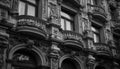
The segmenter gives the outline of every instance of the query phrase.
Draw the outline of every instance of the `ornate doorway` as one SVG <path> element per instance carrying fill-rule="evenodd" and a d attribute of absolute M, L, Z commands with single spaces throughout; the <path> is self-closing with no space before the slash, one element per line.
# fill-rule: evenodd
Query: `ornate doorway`
<path fill-rule="evenodd" d="M 67 58 L 69 59 L 66 59 L 62 62 L 61 67 L 63 69 L 81 69 L 78 64 L 75 60 L 71 59 Z"/>
<path fill-rule="evenodd" d="M 25 49 L 19 49 L 21 50 L 17 50 L 13 55 L 12 60 L 13 62 L 11 64 L 12 67 L 10 68 L 15 69 L 37 69 L 39 67 L 38 64 L 37 54 L 31 50 Z"/>

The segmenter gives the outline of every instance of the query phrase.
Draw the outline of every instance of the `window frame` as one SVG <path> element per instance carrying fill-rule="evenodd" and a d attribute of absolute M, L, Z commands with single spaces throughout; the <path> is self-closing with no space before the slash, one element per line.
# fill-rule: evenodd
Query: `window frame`
<path fill-rule="evenodd" d="M 36 4 L 33 3 L 27 0 L 19 0 L 19 2 L 23 2 L 25 5 L 25 7 L 24 14 L 21 15 L 28 15 L 28 7 L 31 6 L 35 8 L 35 11 L 34 16 L 37 16 L 38 8 L 38 4 L 37 0 L 35 0 Z M 32 16 L 34 15 L 29 15 Z M 19 13 L 19 15 L 20 15 L 20 14 Z"/>
<path fill-rule="evenodd" d="M 71 25 L 70 28 L 72 29 L 67 31 L 74 31 L 75 29 L 74 29 L 74 15 L 71 12 L 74 12 L 70 10 L 70 12 L 68 14 L 67 11 L 69 10 L 64 8 L 64 9 L 61 10 L 61 12 L 62 12 L 70 16 L 71 19 L 68 18 L 62 15 L 61 15 L 61 19 L 63 19 L 64 20 L 64 29 L 63 30 L 67 30 L 67 21 L 69 21 L 70 22 L 70 24 Z M 61 13 L 60 14 L 61 14 Z"/>
<path fill-rule="evenodd" d="M 94 43 L 100 43 L 101 41 L 100 28 L 96 26 L 92 25 L 91 28 L 93 35 L 93 39 Z M 97 38 L 95 39 L 94 35 L 96 35 Z M 93 29 L 94 29 L 94 30 L 93 31 Z M 96 40 L 98 41 L 95 41 Z"/>

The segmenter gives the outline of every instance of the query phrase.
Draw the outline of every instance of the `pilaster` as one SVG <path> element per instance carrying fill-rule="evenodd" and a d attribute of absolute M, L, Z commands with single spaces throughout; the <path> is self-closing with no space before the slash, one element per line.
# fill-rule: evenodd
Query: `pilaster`
<path fill-rule="evenodd" d="M 7 28 L 3 26 L 0 26 L 0 69 L 5 69 L 6 65 L 5 67 L 6 63 L 6 50 L 9 46 L 9 40 L 8 42 L 9 38 L 9 35 L 6 31 Z"/>
<path fill-rule="evenodd" d="M 58 69 L 59 57 L 59 53 L 60 49 L 58 47 L 58 43 L 54 42 L 52 42 L 52 45 L 50 51 L 51 49 L 50 54 L 50 68 L 53 69 Z"/>
<path fill-rule="evenodd" d="M 95 60 L 95 56 L 94 58 L 90 53 L 88 56 L 87 66 L 88 68 L 86 69 L 94 69 Z"/>

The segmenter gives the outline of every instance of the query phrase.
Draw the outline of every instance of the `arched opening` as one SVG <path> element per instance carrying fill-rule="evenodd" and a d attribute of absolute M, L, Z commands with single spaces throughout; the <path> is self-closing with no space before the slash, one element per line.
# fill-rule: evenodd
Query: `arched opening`
<path fill-rule="evenodd" d="M 74 60 L 69 58 L 64 60 L 63 61 L 61 65 L 61 68 L 64 69 L 81 69 L 79 64 L 77 64 L 79 63 Z"/>
<path fill-rule="evenodd" d="M 99 65 L 94 68 L 96 69 L 107 69 L 103 66 Z"/>
<path fill-rule="evenodd" d="M 41 63 L 41 59 L 38 58 L 38 56 L 34 51 L 26 49 L 20 49 L 16 51 L 15 51 L 13 55 L 12 60 L 13 62 L 11 64 L 12 69 L 37 69 L 39 67 L 39 63 Z"/>

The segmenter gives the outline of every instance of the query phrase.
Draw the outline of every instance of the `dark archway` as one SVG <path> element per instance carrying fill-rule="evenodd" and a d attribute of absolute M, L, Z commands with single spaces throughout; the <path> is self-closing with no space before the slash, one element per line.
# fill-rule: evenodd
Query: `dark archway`
<path fill-rule="evenodd" d="M 96 69 L 107 69 L 103 66 L 99 65 L 94 68 Z"/>
<path fill-rule="evenodd" d="M 38 64 L 39 63 L 42 61 L 39 59 L 38 60 L 38 56 L 34 51 L 26 49 L 20 49 L 15 52 L 14 53 L 12 58 L 12 62 L 13 61 L 11 65 L 12 65 L 12 69 L 37 69 L 39 67 Z"/>
<path fill-rule="evenodd" d="M 68 58 L 64 60 L 63 61 L 61 65 L 61 68 L 64 69 L 81 69 L 76 61 L 72 59 Z"/>

